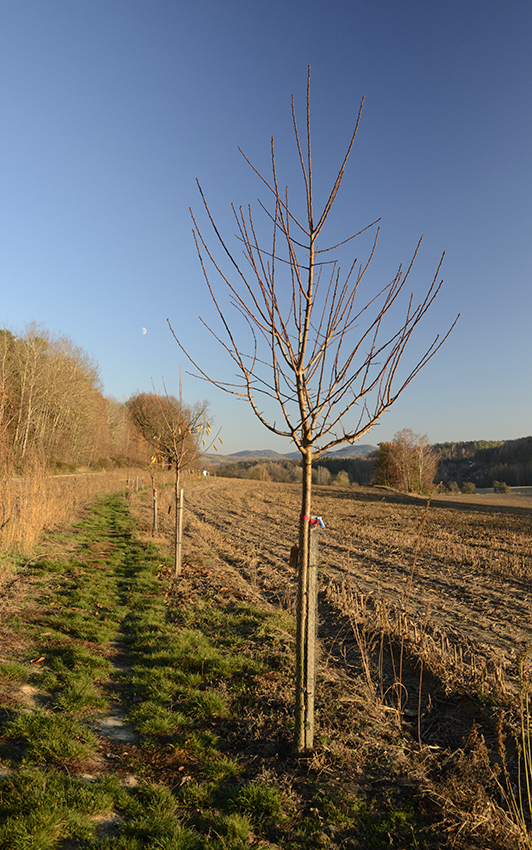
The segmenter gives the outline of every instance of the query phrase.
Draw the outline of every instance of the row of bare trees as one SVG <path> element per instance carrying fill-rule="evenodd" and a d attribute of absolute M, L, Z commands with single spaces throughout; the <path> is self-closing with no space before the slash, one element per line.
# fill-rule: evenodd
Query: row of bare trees
<path fill-rule="evenodd" d="M 271 173 L 266 177 L 244 156 L 272 202 L 259 202 L 259 216 L 249 207 L 233 207 L 237 237 L 236 246 L 230 245 L 218 228 L 200 187 L 207 223 L 213 227 L 214 241 L 212 246 L 193 215 L 193 229 L 201 265 L 221 328 L 210 331 L 223 348 L 236 375 L 229 380 L 212 375 L 210 364 L 202 368 L 181 343 L 179 331 L 170 327 L 179 345 L 202 378 L 248 403 L 261 423 L 272 433 L 288 438 L 300 452 L 302 464 L 301 510 L 294 523 L 298 539 L 298 586 L 295 688 L 295 747 L 300 753 L 313 748 L 316 651 L 317 524 L 312 512 L 312 465 L 321 455 L 344 443 L 352 443 L 367 434 L 437 352 L 450 331 L 415 350 L 411 342 L 438 295 L 442 282 L 439 276 L 443 257 L 418 298 L 409 287 L 421 239 L 406 267 L 400 265 L 383 284 L 370 281 L 369 274 L 379 235 L 378 221 L 342 234 L 330 230 L 331 215 L 358 132 L 362 103 L 335 180 L 319 206 L 316 200 L 310 124 L 310 72 L 309 68 L 304 129 L 301 135 L 292 100 L 293 128 L 302 181 L 301 212 L 280 180 L 273 139 L 271 145 Z M 15 387 L 16 412 L 6 403 L 4 423 L 19 457 L 23 457 L 31 433 L 46 434 L 51 448 L 60 431 L 54 428 L 54 409 L 64 418 L 70 408 L 49 404 L 45 393 L 37 396 L 35 378 L 49 346 L 33 336 Z M 173 413 L 160 398 L 151 409 L 160 427 L 151 433 L 143 415 L 144 400 L 137 399 L 128 406 L 135 418 L 138 447 L 158 444 L 173 459 L 177 478 L 194 432 L 194 423 L 183 419 L 183 405 Z M 342 269 L 342 254 L 356 236 L 372 234 L 365 261 L 350 257 Z M 161 440 L 161 427 L 169 425 L 170 443 Z M 212 272 L 222 280 L 222 292 L 213 285 Z M 65 433 L 76 434 L 72 424 Z M 9 372 L 9 353 L 4 361 Z"/>

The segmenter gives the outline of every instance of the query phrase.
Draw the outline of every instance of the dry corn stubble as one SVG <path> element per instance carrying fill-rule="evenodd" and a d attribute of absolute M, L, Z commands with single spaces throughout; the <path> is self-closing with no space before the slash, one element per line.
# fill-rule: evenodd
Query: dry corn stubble
<path fill-rule="evenodd" d="M 443 811 L 442 830 L 461 846 L 469 846 L 467 836 L 477 835 L 499 847 L 517 846 L 520 840 L 515 823 L 510 823 L 494 774 L 497 758 L 497 727 L 501 705 L 507 706 L 503 732 L 506 737 L 510 782 L 517 782 L 518 753 L 511 734 L 520 727 L 515 698 L 519 687 L 516 660 L 522 646 L 532 638 L 529 616 L 529 583 L 532 560 L 532 505 L 525 500 L 435 500 L 427 513 L 424 501 L 378 490 L 317 487 L 315 509 L 326 520 L 320 550 L 320 603 L 321 685 L 336 680 L 347 692 L 336 707 L 322 706 L 323 725 L 335 730 L 326 751 L 340 762 L 353 744 L 363 765 L 365 744 L 355 741 L 372 717 L 376 755 L 391 739 L 402 741 L 407 761 L 415 752 L 410 775 L 418 777 L 419 793 Z M 191 569 L 225 578 L 224 585 L 240 583 L 240 591 L 262 595 L 262 600 L 291 609 L 295 596 L 295 578 L 289 566 L 290 550 L 297 534 L 299 495 L 297 486 L 251 481 L 213 479 L 192 483 L 186 491 L 187 523 L 185 553 Z M 401 754 L 396 744 L 393 759 Z"/>
<path fill-rule="evenodd" d="M 419 669 L 422 663 L 428 684 L 435 675 L 439 683 L 438 692 L 481 697 L 486 702 L 508 701 L 516 685 L 515 654 L 524 643 L 532 642 L 527 579 L 531 573 L 532 551 L 530 534 L 532 513 L 524 501 L 514 505 L 467 501 L 457 506 L 441 500 L 432 504 L 427 514 L 425 501 L 375 490 L 317 487 L 316 507 L 327 523 L 321 539 L 321 594 L 331 611 L 321 613 L 321 636 L 336 634 L 334 619 L 348 618 L 350 640 L 366 646 L 362 654 L 365 677 L 377 695 L 393 694 L 396 705 L 416 713 L 420 702 Z M 297 485 L 212 478 L 190 483 L 186 498 L 189 547 L 202 542 L 203 554 L 215 551 L 240 577 L 268 600 L 292 608 L 296 583 L 288 565 L 291 546 L 296 536 L 299 505 Z"/>

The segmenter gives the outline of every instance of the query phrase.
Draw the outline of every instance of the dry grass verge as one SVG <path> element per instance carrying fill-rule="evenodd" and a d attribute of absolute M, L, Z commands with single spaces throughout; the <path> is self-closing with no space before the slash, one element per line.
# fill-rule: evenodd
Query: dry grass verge
<path fill-rule="evenodd" d="M 24 477 L 4 479 L 2 483 L 2 496 L 0 504 L 0 586 L 11 579 L 16 569 L 16 556 L 28 556 L 33 550 L 43 533 L 71 522 L 79 510 L 99 493 L 125 491 L 129 475 L 134 488 L 145 473 L 129 472 L 125 469 L 54 476 L 37 469 Z"/>

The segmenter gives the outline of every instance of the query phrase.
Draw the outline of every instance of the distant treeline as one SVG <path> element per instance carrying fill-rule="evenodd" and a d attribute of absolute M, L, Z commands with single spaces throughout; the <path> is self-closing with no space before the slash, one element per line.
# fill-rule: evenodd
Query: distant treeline
<path fill-rule="evenodd" d="M 509 441 L 472 441 L 439 443 L 432 446 L 438 457 L 438 470 L 434 483 L 441 483 L 445 486 L 456 485 L 460 488 L 470 484 L 480 488 L 493 486 L 494 482 L 503 482 L 510 486 L 532 486 L 532 436 Z M 378 452 L 371 456 L 360 458 L 319 458 L 314 468 L 313 479 L 315 484 L 370 485 L 375 481 L 375 464 Z M 213 469 L 212 474 L 224 477 L 246 478 L 282 482 L 296 482 L 301 480 L 301 465 L 298 459 L 264 460 L 227 461 Z"/>
<path fill-rule="evenodd" d="M 224 477 L 245 478 L 280 482 L 285 483 L 301 481 L 301 461 L 294 459 L 276 459 L 274 460 L 248 460 L 229 462 L 216 466 L 212 471 L 212 475 Z M 343 486 L 351 484 L 366 485 L 372 483 L 374 471 L 374 458 L 349 458 L 339 459 L 323 457 L 317 461 L 313 471 L 313 479 L 316 484 L 332 484 L 336 483 Z"/>
<path fill-rule="evenodd" d="M 349 482 L 364 486 L 371 484 L 374 476 L 375 458 L 376 453 L 368 457 L 350 458 L 321 458 L 317 461 L 317 477 L 319 481 L 320 474 L 318 471 L 321 468 L 328 471 L 333 481 L 341 471 L 348 474 Z"/>
<path fill-rule="evenodd" d="M 288 459 L 276 460 L 247 460 L 228 462 L 211 467 L 211 475 L 229 478 L 244 478 L 288 483 L 301 480 L 301 468 L 300 461 Z"/>
<path fill-rule="evenodd" d="M 478 487 L 492 487 L 494 481 L 504 482 L 510 486 L 532 486 L 532 436 L 507 441 L 475 441 L 437 444 L 433 446 L 439 457 L 439 480 L 446 484 L 454 481 L 461 487 L 463 483 L 472 482 Z"/>

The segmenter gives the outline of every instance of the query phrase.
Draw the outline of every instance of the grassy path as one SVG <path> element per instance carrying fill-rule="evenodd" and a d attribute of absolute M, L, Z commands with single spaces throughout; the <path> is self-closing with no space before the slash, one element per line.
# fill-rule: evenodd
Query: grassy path
<path fill-rule="evenodd" d="M 291 719 L 291 621 L 285 613 L 259 609 L 228 595 L 223 576 L 203 566 L 188 570 L 172 592 L 168 565 L 153 546 L 138 542 L 122 496 L 103 497 L 78 527 L 53 539 L 54 554 L 37 559 L 31 567 L 32 595 L 0 627 L 0 850 L 176 850 L 270 848 L 305 850 L 320 848 L 443 847 L 430 837 L 427 819 L 408 793 L 396 798 L 387 786 L 365 794 L 363 785 L 351 781 L 335 763 L 297 761 L 290 757 Z M 340 700 L 332 685 L 327 699 Z M 350 770 L 361 772 L 353 755 Z M 342 723 L 349 718 L 342 705 Z"/>

